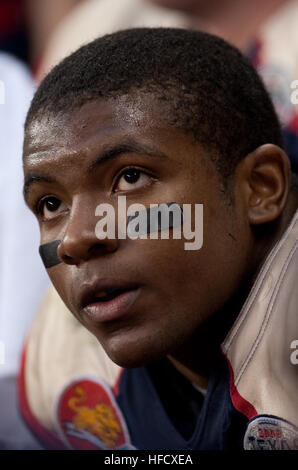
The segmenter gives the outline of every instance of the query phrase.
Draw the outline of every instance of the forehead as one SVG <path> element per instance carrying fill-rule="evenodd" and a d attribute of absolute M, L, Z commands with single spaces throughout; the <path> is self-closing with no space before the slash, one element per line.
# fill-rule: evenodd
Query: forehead
<path fill-rule="evenodd" d="M 199 144 L 194 139 L 192 134 L 169 123 L 173 112 L 169 103 L 165 100 L 161 101 L 151 93 L 136 92 L 135 94 L 123 95 L 117 98 L 101 99 L 86 102 L 82 107 L 55 112 L 46 113 L 33 120 L 26 130 L 24 143 L 23 156 L 24 169 L 25 173 L 32 170 L 50 167 L 56 171 L 55 167 L 62 171 L 68 169 L 71 165 L 80 166 L 88 165 L 88 161 L 96 153 L 126 141 L 133 141 L 150 150 L 174 156 L 180 166 L 184 165 L 193 153 L 194 147 L 201 157 L 205 154 Z"/>
<path fill-rule="evenodd" d="M 134 96 L 126 95 L 115 98 L 94 100 L 88 102 L 77 108 L 55 112 L 46 113 L 31 122 L 26 131 L 25 135 L 23 156 L 25 166 L 27 158 L 45 152 L 53 151 L 70 152 L 79 152 L 96 141 L 113 140 L 125 136 L 136 136 L 146 139 L 152 139 L 154 130 L 166 135 L 172 128 L 167 122 L 171 113 L 170 106 L 165 103 L 161 104 L 150 94 L 137 94 Z"/>
<path fill-rule="evenodd" d="M 139 98 L 129 99 L 125 96 L 112 100 L 96 100 L 88 102 L 78 108 L 73 108 L 69 110 L 66 108 L 58 112 L 48 112 L 32 121 L 26 131 L 24 145 L 24 157 L 38 151 L 46 150 L 50 147 L 55 146 L 67 147 L 70 145 L 74 147 L 79 147 L 81 142 L 85 142 L 95 135 L 112 133 L 131 130 L 142 125 L 143 129 L 152 123 L 151 113 L 144 106 Z"/>
<path fill-rule="evenodd" d="M 24 185 L 24 195 L 28 190 L 28 180 L 41 181 L 63 181 L 63 185 L 75 190 L 83 184 L 89 184 L 97 177 L 93 169 L 98 166 L 97 162 L 105 162 L 105 170 L 113 167 L 113 162 L 120 161 L 121 156 L 138 154 L 139 164 L 145 163 L 144 158 L 150 156 L 155 169 L 159 168 L 169 174 L 181 174 L 181 178 L 200 179 L 202 186 L 208 185 L 212 179 L 218 183 L 219 177 L 213 162 L 208 153 L 195 139 L 193 134 L 168 122 L 173 120 L 173 109 L 171 103 L 164 100 L 160 101 L 157 97 L 149 93 L 138 93 L 134 96 L 124 95 L 120 97 L 89 101 L 79 108 L 43 115 L 31 123 L 26 130 L 23 153 Z"/>
<path fill-rule="evenodd" d="M 149 96 L 139 95 L 135 97 L 125 96 L 116 99 L 89 101 L 79 108 L 50 114 L 40 117 L 31 123 L 26 132 L 23 155 L 24 159 L 24 195 L 30 206 L 35 196 L 29 197 L 31 192 L 31 184 L 35 183 L 36 192 L 45 187 L 45 191 L 50 191 L 54 186 L 70 194 L 85 193 L 94 189 L 99 190 L 98 177 L 103 178 L 108 181 L 116 167 L 127 164 L 144 166 L 162 176 L 163 181 L 170 184 L 178 179 L 180 186 L 175 185 L 175 191 L 182 193 L 212 193 L 220 183 L 218 173 L 209 155 L 194 138 L 193 134 L 168 123 L 171 119 L 170 106 L 166 103 L 161 105 L 159 101 Z M 167 184 L 162 186 L 167 192 Z"/>

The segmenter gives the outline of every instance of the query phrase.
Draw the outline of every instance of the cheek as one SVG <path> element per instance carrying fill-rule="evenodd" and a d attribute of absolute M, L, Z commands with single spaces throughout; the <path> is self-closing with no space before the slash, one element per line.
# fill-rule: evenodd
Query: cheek
<path fill-rule="evenodd" d="M 240 284 L 246 264 L 246 253 L 244 236 L 239 233 L 234 218 L 225 217 L 221 214 L 206 210 L 204 214 L 204 236 L 202 249 L 187 252 L 184 248 L 185 240 L 163 240 L 136 242 L 135 248 L 139 255 L 141 268 L 155 293 L 156 309 L 168 309 L 184 315 L 197 311 L 199 320 L 205 319 L 222 306 L 233 294 Z"/>

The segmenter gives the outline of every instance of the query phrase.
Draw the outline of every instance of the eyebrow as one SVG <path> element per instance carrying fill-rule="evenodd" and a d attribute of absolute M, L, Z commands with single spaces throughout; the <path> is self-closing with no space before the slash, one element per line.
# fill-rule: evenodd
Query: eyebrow
<path fill-rule="evenodd" d="M 152 146 L 147 144 L 141 143 L 131 140 L 127 140 L 118 144 L 106 147 L 88 167 L 87 169 L 87 173 L 91 174 L 92 172 L 105 163 L 116 158 L 120 155 L 126 153 L 134 153 L 146 155 L 159 158 L 168 158 L 166 154 L 156 149 Z M 49 176 L 45 176 L 30 172 L 26 176 L 24 181 L 23 194 L 25 201 L 30 188 L 32 184 L 40 182 L 55 183 L 58 181 L 54 178 Z"/>
<path fill-rule="evenodd" d="M 95 160 L 87 169 L 88 173 L 92 173 L 96 169 L 103 164 L 108 160 L 111 160 L 116 158 L 120 155 L 124 153 L 128 153 L 145 154 L 154 157 L 163 158 L 167 158 L 167 155 L 156 149 L 153 146 L 129 140 L 128 140 L 116 145 L 105 148 Z"/>
<path fill-rule="evenodd" d="M 23 191 L 23 196 L 26 203 L 26 198 L 30 187 L 33 183 L 40 182 L 55 183 L 56 181 L 54 178 L 46 176 L 36 175 L 38 174 L 28 173 L 30 174 L 26 175 L 24 182 Z"/>

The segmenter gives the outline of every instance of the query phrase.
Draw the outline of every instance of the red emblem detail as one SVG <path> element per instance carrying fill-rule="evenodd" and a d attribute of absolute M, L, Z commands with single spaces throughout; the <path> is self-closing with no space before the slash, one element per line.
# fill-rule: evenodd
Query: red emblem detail
<path fill-rule="evenodd" d="M 75 449 L 94 450 L 119 449 L 130 445 L 130 440 L 127 428 L 121 412 L 110 389 L 102 380 L 85 378 L 81 378 L 74 381 L 65 387 L 59 398 L 57 409 L 57 414 L 59 425 L 61 432 L 61 437 L 68 447 Z"/>

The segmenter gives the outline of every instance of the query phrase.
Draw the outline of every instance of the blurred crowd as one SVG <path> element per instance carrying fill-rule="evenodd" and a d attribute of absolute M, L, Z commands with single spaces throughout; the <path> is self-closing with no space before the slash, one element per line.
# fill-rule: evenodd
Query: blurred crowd
<path fill-rule="evenodd" d="M 293 82 L 298 79 L 298 0 L 169 0 L 0 0 L 0 193 L 1 197 L 0 216 L 0 406 L 0 448 L 39 448 L 39 444 L 28 433 L 18 413 L 16 383 L 21 354 L 27 331 L 49 284 L 48 279 L 38 255 L 39 235 L 37 223 L 24 204 L 22 193 L 22 170 L 21 159 L 24 120 L 34 89 L 50 69 L 64 57 L 85 43 L 103 34 L 130 27 L 158 26 L 200 29 L 220 36 L 237 46 L 250 59 L 261 75 L 271 94 L 283 127 L 287 151 L 294 170 L 298 171 L 298 106 L 293 97 Z"/>

